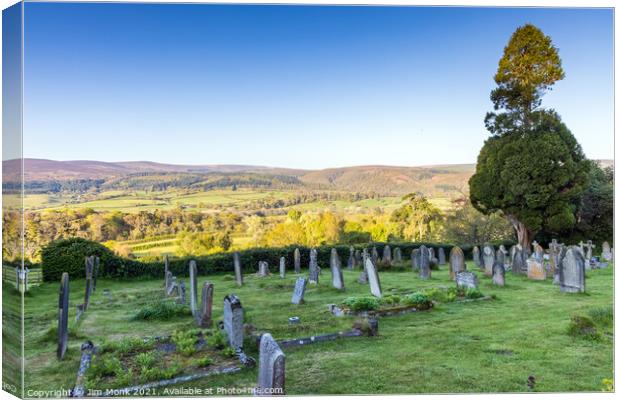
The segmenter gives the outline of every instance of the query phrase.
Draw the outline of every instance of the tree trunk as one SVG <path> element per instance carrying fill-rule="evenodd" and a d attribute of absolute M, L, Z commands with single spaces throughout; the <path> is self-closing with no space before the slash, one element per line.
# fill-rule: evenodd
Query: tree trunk
<path fill-rule="evenodd" d="M 522 246 L 525 251 L 529 250 L 531 242 L 531 238 L 533 234 L 527 227 L 514 216 L 508 216 L 508 218 L 512 224 L 517 234 L 518 243 Z"/>

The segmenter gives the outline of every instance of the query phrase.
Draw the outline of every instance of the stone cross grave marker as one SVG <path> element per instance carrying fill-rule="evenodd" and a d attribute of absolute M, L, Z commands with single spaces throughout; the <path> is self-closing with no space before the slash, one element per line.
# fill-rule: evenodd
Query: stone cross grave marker
<path fill-rule="evenodd" d="M 302 277 L 298 277 L 296 281 L 294 291 L 293 293 L 291 303 L 297 305 L 302 304 L 304 303 L 305 289 L 306 291 L 307 282 L 306 278 Z"/>
<path fill-rule="evenodd" d="M 224 322 L 223 320 L 224 329 L 227 334 L 229 345 L 234 349 L 243 348 L 244 334 L 244 318 L 242 305 L 238 297 L 232 293 L 224 297 Z"/>
<path fill-rule="evenodd" d="M 62 360 L 67 350 L 68 342 L 68 335 L 69 291 L 69 274 L 65 271 L 62 275 L 59 293 L 58 314 L 58 335 L 57 358 Z"/>
<path fill-rule="evenodd" d="M 285 356 L 278 344 L 269 333 L 265 333 L 261 336 L 259 348 L 259 362 L 258 381 L 256 391 L 256 395 L 283 395 L 285 386 Z"/>

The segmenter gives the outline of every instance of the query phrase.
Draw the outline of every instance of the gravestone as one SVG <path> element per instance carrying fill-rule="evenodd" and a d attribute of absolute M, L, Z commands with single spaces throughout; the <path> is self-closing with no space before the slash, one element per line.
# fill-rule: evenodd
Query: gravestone
<path fill-rule="evenodd" d="M 363 266 L 362 260 L 362 254 L 360 250 L 355 250 L 355 262 L 354 267 L 356 268 L 362 264 Z"/>
<path fill-rule="evenodd" d="M 178 303 L 181 304 L 185 304 L 186 302 L 186 287 L 184 281 L 180 281 L 179 284 L 179 296 Z"/>
<path fill-rule="evenodd" d="M 402 253 L 401 249 L 397 247 L 397 248 L 394 249 L 394 262 L 397 263 L 401 263 L 402 261 Z"/>
<path fill-rule="evenodd" d="M 479 267 L 483 266 L 482 265 L 480 257 L 480 251 L 478 247 L 479 246 L 474 246 L 473 250 L 472 251 L 474 264 Z"/>
<path fill-rule="evenodd" d="M 170 284 L 169 278 L 170 280 L 171 276 L 170 274 L 169 276 L 169 262 L 168 255 L 165 255 L 164 258 L 164 285 L 166 289 L 166 291 Z"/>
<path fill-rule="evenodd" d="M 495 261 L 495 252 L 492 246 L 490 245 L 485 245 L 483 248 L 482 257 L 484 269 L 484 272 L 486 276 L 491 277 L 492 275 L 492 268 Z"/>
<path fill-rule="evenodd" d="M 531 257 L 526 260 L 527 268 L 527 275 L 529 279 L 534 280 L 546 280 L 546 273 L 543 262 L 538 260 L 537 255 L 536 257 L 535 252 Z"/>
<path fill-rule="evenodd" d="M 367 275 L 371 293 L 376 297 L 381 298 L 382 294 L 380 282 L 378 273 L 371 259 L 367 257 L 365 265 L 365 268 Z"/>
<path fill-rule="evenodd" d="M 330 265 L 332 276 L 332 283 L 333 287 L 339 290 L 345 290 L 342 271 L 340 267 L 340 260 L 336 249 L 334 248 L 331 250 Z"/>
<path fill-rule="evenodd" d="M 592 257 L 592 249 L 596 247 L 592 242 L 591 240 L 588 240 L 585 246 L 586 250 L 585 258 L 586 260 L 590 260 Z"/>
<path fill-rule="evenodd" d="M 371 260 L 375 266 L 377 265 L 379 261 L 379 257 L 378 252 L 375 246 L 373 246 L 371 250 Z"/>
<path fill-rule="evenodd" d="M 285 257 L 281 257 L 280 259 L 279 268 L 280 278 L 285 278 L 286 270 L 286 262 Z"/>
<path fill-rule="evenodd" d="M 359 277 L 358 278 L 358 283 L 363 284 L 368 284 L 368 275 L 365 267 L 366 263 L 366 260 L 369 259 L 368 252 L 367 248 L 363 249 L 362 258 L 362 270 Z"/>
<path fill-rule="evenodd" d="M 559 276 L 560 290 L 563 292 L 574 293 L 581 292 L 585 292 L 585 260 L 581 253 L 579 248 L 575 246 L 569 246 L 561 261 L 561 266 L 559 270 Z"/>
<path fill-rule="evenodd" d="M 601 255 L 604 261 L 611 261 L 612 259 L 612 255 L 610 246 L 608 242 L 606 240 L 602 245 L 602 251 Z"/>
<path fill-rule="evenodd" d="M 299 249 L 300 248 L 296 248 L 294 251 L 294 270 L 296 274 L 299 274 L 301 271 L 301 257 Z"/>
<path fill-rule="evenodd" d="M 505 263 L 505 256 L 504 252 L 501 251 L 501 249 L 498 249 L 496 252 L 496 257 L 495 261 L 499 261 L 503 266 Z"/>
<path fill-rule="evenodd" d="M 213 284 L 209 282 L 205 282 L 202 289 L 201 303 L 201 307 L 195 318 L 198 326 L 203 328 L 207 328 L 211 327 L 212 323 L 212 312 L 213 292 L 214 288 Z"/>
<path fill-rule="evenodd" d="M 515 250 L 512 262 L 512 270 L 513 274 L 523 274 L 527 272 L 526 256 L 525 255 L 523 249 L 521 245 L 517 244 L 515 247 Z"/>
<path fill-rule="evenodd" d="M 450 279 L 455 280 L 458 273 L 466 270 L 464 259 L 464 254 L 461 248 L 455 245 L 451 250 L 450 255 Z"/>
<path fill-rule="evenodd" d="M 244 334 L 244 320 L 242 304 L 237 296 L 233 294 L 230 294 L 224 297 L 224 318 L 223 322 L 224 328 L 227 334 L 229 345 L 234 349 L 243 348 Z"/>
<path fill-rule="evenodd" d="M 57 332 L 58 336 L 57 357 L 59 359 L 63 359 L 67 349 L 68 341 L 69 295 L 69 275 L 65 271 L 62 275 L 59 293 L 58 312 L 58 325 Z"/>
<path fill-rule="evenodd" d="M 431 246 L 428 250 L 429 252 L 429 260 L 431 260 L 431 261 L 436 258 L 435 255 L 435 249 L 432 247 Z"/>
<path fill-rule="evenodd" d="M 494 264 L 493 268 L 492 283 L 498 286 L 504 286 L 505 284 L 505 269 L 504 264 L 498 261 L 497 260 Z"/>
<path fill-rule="evenodd" d="M 444 265 L 446 264 L 446 260 L 445 251 L 443 247 L 439 247 L 438 252 L 438 261 L 439 265 Z"/>
<path fill-rule="evenodd" d="M 240 254 L 238 252 L 234 252 L 233 255 L 233 262 L 234 266 L 235 278 L 237 286 L 243 286 L 243 276 L 240 258 Z"/>
<path fill-rule="evenodd" d="M 296 281 L 294 290 L 291 302 L 296 305 L 305 303 L 304 302 L 305 290 L 306 290 L 307 282 L 306 278 L 300 277 L 298 277 Z"/>
<path fill-rule="evenodd" d="M 314 248 L 310 250 L 309 276 L 309 283 L 314 284 L 318 284 L 319 280 L 319 274 L 317 258 L 317 252 Z"/>
<path fill-rule="evenodd" d="M 190 296 L 190 307 L 192 315 L 196 318 L 197 310 L 197 268 L 195 260 L 190 260 L 189 265 L 189 274 Z"/>
<path fill-rule="evenodd" d="M 166 295 L 170 296 L 173 292 L 176 287 L 176 277 L 173 276 L 171 272 L 172 271 L 168 271 L 169 279 L 168 278 L 169 284 L 169 285 L 166 289 Z"/>
<path fill-rule="evenodd" d="M 456 283 L 457 287 L 460 287 L 476 289 L 478 288 L 478 280 L 476 275 L 473 272 L 463 271 L 456 274 Z"/>
<path fill-rule="evenodd" d="M 430 262 L 429 258 L 430 254 L 426 246 L 422 245 L 419 249 L 418 255 L 419 261 L 419 275 L 421 279 L 426 280 L 431 278 Z"/>
<path fill-rule="evenodd" d="M 257 275 L 260 277 L 265 277 L 269 275 L 270 274 L 268 264 L 266 261 L 259 261 Z"/>
<path fill-rule="evenodd" d="M 354 269 L 356 265 L 355 254 L 355 250 L 353 246 L 350 246 L 349 251 L 349 257 L 347 263 L 347 267 L 349 270 L 353 270 Z"/>
<path fill-rule="evenodd" d="M 392 258 L 391 249 L 389 245 L 385 245 L 383 249 L 382 263 L 386 265 L 391 265 L 392 261 Z"/>
<path fill-rule="evenodd" d="M 413 249 L 411 253 L 412 271 L 415 271 L 413 272 L 419 271 L 419 249 Z"/>
<path fill-rule="evenodd" d="M 269 333 L 265 333 L 260 337 L 259 354 L 259 362 L 258 381 L 256 391 L 256 395 L 265 395 L 269 396 L 276 395 L 283 395 L 285 384 L 285 356 L 277 343 Z"/>

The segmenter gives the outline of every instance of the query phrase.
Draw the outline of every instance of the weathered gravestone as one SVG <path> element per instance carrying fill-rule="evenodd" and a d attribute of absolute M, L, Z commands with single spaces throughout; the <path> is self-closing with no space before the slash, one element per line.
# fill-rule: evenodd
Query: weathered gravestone
<path fill-rule="evenodd" d="M 285 356 L 278 344 L 269 333 L 265 333 L 261 336 L 259 350 L 259 362 L 258 381 L 256 391 L 256 395 L 283 395 L 285 387 Z"/>
<path fill-rule="evenodd" d="M 377 265 L 379 261 L 379 257 L 378 252 L 375 246 L 373 246 L 371 250 L 371 260 L 375 266 Z"/>
<path fill-rule="evenodd" d="M 233 262 L 234 266 L 235 278 L 237 286 L 243 286 L 243 276 L 240 258 L 240 254 L 238 252 L 234 252 L 233 255 Z"/>
<path fill-rule="evenodd" d="M 445 251 L 443 247 L 439 247 L 438 252 L 438 261 L 439 265 L 444 265 L 446 264 L 446 260 Z"/>
<path fill-rule="evenodd" d="M 173 290 L 174 290 L 175 282 L 173 282 L 173 278 L 174 278 L 171 271 L 168 271 L 167 273 L 167 277 L 166 281 L 168 282 L 167 285 L 166 289 L 165 287 L 166 293 L 166 295 L 170 296 L 171 295 Z"/>
<path fill-rule="evenodd" d="M 310 250 L 309 274 L 309 283 L 314 284 L 318 284 L 319 280 L 319 274 L 317 258 L 317 252 L 314 248 Z"/>
<path fill-rule="evenodd" d="M 397 248 L 394 249 L 394 256 L 393 258 L 395 263 L 401 263 L 402 261 L 402 253 L 401 249 L 397 247 Z"/>
<path fill-rule="evenodd" d="M 368 275 L 365 267 L 366 263 L 366 261 L 369 257 L 368 255 L 368 251 L 365 247 L 365 249 L 363 249 L 362 258 L 362 270 L 359 277 L 358 278 L 358 283 L 363 284 L 368 284 Z"/>
<path fill-rule="evenodd" d="M 296 281 L 294 290 L 291 302 L 296 305 L 305 303 L 304 302 L 304 300 L 305 292 L 307 284 L 307 280 L 303 277 L 299 277 Z"/>
<path fill-rule="evenodd" d="M 294 251 L 294 270 L 296 274 L 299 274 L 301 271 L 301 257 L 299 249 L 300 248 L 296 248 Z"/>
<path fill-rule="evenodd" d="M 224 319 L 223 321 L 224 329 L 227 335 L 229 344 L 233 349 L 243 348 L 244 334 L 244 318 L 242 305 L 238 297 L 232 293 L 224 297 Z"/>
<path fill-rule="evenodd" d="M 178 303 L 181 304 L 185 304 L 186 302 L 186 287 L 184 281 L 180 281 L 179 286 L 179 296 Z"/>
<path fill-rule="evenodd" d="M 534 255 L 526 260 L 527 268 L 527 275 L 529 279 L 534 280 L 546 280 L 546 273 L 543 262 L 538 260 Z"/>
<path fill-rule="evenodd" d="M 498 261 L 497 260 L 494 264 L 493 268 L 492 283 L 498 286 L 504 286 L 505 284 L 505 269 L 504 264 Z"/>
<path fill-rule="evenodd" d="M 585 260 L 590 260 L 592 257 L 592 252 L 593 248 L 597 248 L 596 247 L 592 242 L 591 240 L 588 240 L 585 246 L 586 248 Z"/>
<path fill-rule="evenodd" d="M 385 245 L 383 249 L 382 263 L 385 265 L 391 265 L 392 261 L 392 258 L 391 249 L 389 245 Z"/>
<path fill-rule="evenodd" d="M 479 267 L 483 266 L 482 265 L 480 257 L 480 251 L 478 247 L 479 246 L 474 246 L 473 250 L 472 251 L 474 264 Z"/>
<path fill-rule="evenodd" d="M 268 263 L 265 261 L 259 261 L 258 266 L 258 270 L 257 275 L 260 277 L 265 277 L 269 275 L 270 274 L 269 269 Z"/>
<path fill-rule="evenodd" d="M 279 268 L 280 278 L 285 278 L 286 270 L 286 262 L 285 257 L 281 257 L 280 259 Z"/>
<path fill-rule="evenodd" d="M 492 268 L 495 261 L 495 253 L 494 248 L 490 245 L 485 245 L 483 248 L 482 261 L 483 259 L 484 272 L 486 276 L 491 277 L 492 275 Z"/>
<path fill-rule="evenodd" d="M 505 264 L 505 256 L 504 252 L 501 251 L 501 249 L 498 249 L 496 252 L 496 256 L 495 261 L 497 261 L 501 263 L 502 265 Z"/>
<path fill-rule="evenodd" d="M 419 275 L 421 279 L 426 280 L 431 278 L 431 273 L 429 256 L 430 256 L 429 252 L 426 246 L 422 245 L 419 249 L 418 255 L 419 261 Z"/>
<path fill-rule="evenodd" d="M 356 261 L 355 257 L 356 255 L 355 250 L 353 246 L 350 246 L 349 251 L 349 257 L 347 263 L 347 268 L 350 270 L 354 269 L 356 265 Z"/>
<path fill-rule="evenodd" d="M 419 270 L 419 253 L 420 255 L 419 249 L 413 249 L 411 253 L 412 271 L 414 271 L 414 272 Z"/>
<path fill-rule="evenodd" d="M 362 258 L 362 252 L 359 250 L 355 250 L 355 262 L 354 267 L 356 267 L 360 266 L 360 262 L 362 266 L 363 265 Z"/>
<path fill-rule="evenodd" d="M 478 288 L 478 280 L 476 275 L 473 272 L 463 271 L 456 274 L 456 283 L 457 287 L 460 287 L 476 289 Z"/>
<path fill-rule="evenodd" d="M 454 281 L 458 273 L 466 270 L 464 259 L 464 254 L 461 248 L 455 245 L 451 250 L 450 255 L 450 278 Z"/>
<path fill-rule="evenodd" d="M 197 313 L 197 269 L 196 262 L 192 259 L 189 263 L 189 274 L 190 296 L 190 307 L 192 316 L 196 317 Z"/>
<path fill-rule="evenodd" d="M 213 292 L 214 288 L 213 284 L 209 282 L 205 282 L 202 289 L 201 303 L 201 307 L 198 313 L 196 314 L 195 319 L 198 326 L 203 328 L 207 328 L 211 327 L 212 323 L 212 312 Z"/>
<path fill-rule="evenodd" d="M 611 261 L 612 259 L 612 255 L 610 245 L 606 240 L 602 245 L 602 251 L 601 255 L 604 261 Z"/>
<path fill-rule="evenodd" d="M 566 252 L 561 260 L 561 266 L 559 269 L 559 278 L 560 290 L 563 292 L 575 293 L 580 292 L 585 292 L 585 260 L 577 246 L 571 246 L 567 248 Z"/>
<path fill-rule="evenodd" d="M 67 349 L 68 341 L 68 330 L 69 296 L 69 275 L 65 271 L 62 275 L 59 293 L 58 314 L 58 325 L 57 332 L 58 336 L 57 357 L 59 359 L 63 359 Z"/>
<path fill-rule="evenodd" d="M 523 249 L 521 245 L 517 244 L 515 247 L 514 255 L 512 261 L 512 270 L 513 274 L 522 274 L 527 272 L 526 257 Z"/>
<path fill-rule="evenodd" d="M 342 271 L 340 267 L 340 259 L 338 255 L 337 251 L 334 247 L 331 251 L 330 264 L 331 271 L 332 275 L 332 283 L 333 287 L 339 290 L 345 290 Z"/>
<path fill-rule="evenodd" d="M 365 264 L 365 268 L 367 275 L 371 293 L 376 297 L 381 298 L 382 294 L 380 282 L 378 273 L 375 266 L 370 258 L 367 258 Z"/>

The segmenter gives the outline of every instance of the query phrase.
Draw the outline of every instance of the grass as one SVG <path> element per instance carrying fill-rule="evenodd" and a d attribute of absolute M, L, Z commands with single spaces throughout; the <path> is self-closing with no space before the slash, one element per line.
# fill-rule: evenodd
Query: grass
<path fill-rule="evenodd" d="M 528 376 L 536 377 L 535 391 L 545 392 L 572 391 L 602 391 L 604 379 L 613 378 L 613 329 L 611 307 L 613 303 L 613 269 L 587 271 L 587 294 L 564 294 L 550 281 L 530 281 L 524 277 L 507 274 L 505 288 L 495 287 L 482 273 L 478 273 L 481 292 L 497 299 L 467 303 L 450 302 L 439 304 L 430 311 L 383 318 L 379 321 L 379 336 L 340 340 L 286 349 L 286 390 L 288 394 L 464 393 L 481 392 L 526 392 Z M 177 331 L 177 340 L 184 341 L 181 332 L 196 329 L 192 318 L 182 313 L 163 320 L 134 320 L 135 312 L 163 298 L 163 280 L 114 281 L 101 279 L 78 328 L 81 339 L 70 338 L 67 356 L 62 362 L 55 359 L 55 342 L 44 340 L 56 318 L 58 283 L 47 283 L 33 290 L 26 298 L 25 334 L 26 344 L 26 390 L 46 390 L 73 387 L 79 360 L 79 346 L 89 338 L 97 345 L 113 343 L 136 343 L 137 337 L 171 335 Z M 260 332 L 270 332 L 277 340 L 349 330 L 357 318 L 331 316 L 326 305 L 343 302 L 346 298 L 369 296 L 369 287 L 356 282 L 359 271 L 343 271 L 346 287 L 344 293 L 331 288 L 329 268 L 324 269 L 318 286 L 308 285 L 305 305 L 295 306 L 290 301 L 296 275 L 289 272 L 284 280 L 274 274 L 267 278 L 245 275 L 245 286 L 238 288 L 224 275 L 199 277 L 199 287 L 206 279 L 214 283 L 214 321 L 222 320 L 223 296 L 230 293 L 238 294 L 244 307 L 246 322 Z M 432 279 L 424 281 L 407 269 L 403 272 L 381 272 L 381 282 L 384 294 L 403 296 L 440 287 L 453 287 L 444 265 L 439 271 L 433 271 Z M 252 387 L 256 383 L 257 369 L 248 369 L 236 374 L 210 377 L 182 385 L 183 387 L 228 388 Z M 602 334 L 595 340 L 568 334 L 573 315 L 585 315 L 594 322 Z M 83 300 L 84 281 L 71 281 L 70 319 L 74 318 L 75 307 Z M 248 338 L 246 345 L 249 354 L 257 358 L 256 344 Z M 197 365 L 210 362 L 195 355 L 186 358 Z M 288 325 L 290 316 L 300 316 L 300 324 Z M 15 295 L 6 289 L 2 296 Z M 110 291 L 109 297 L 103 294 L 104 288 Z"/>

